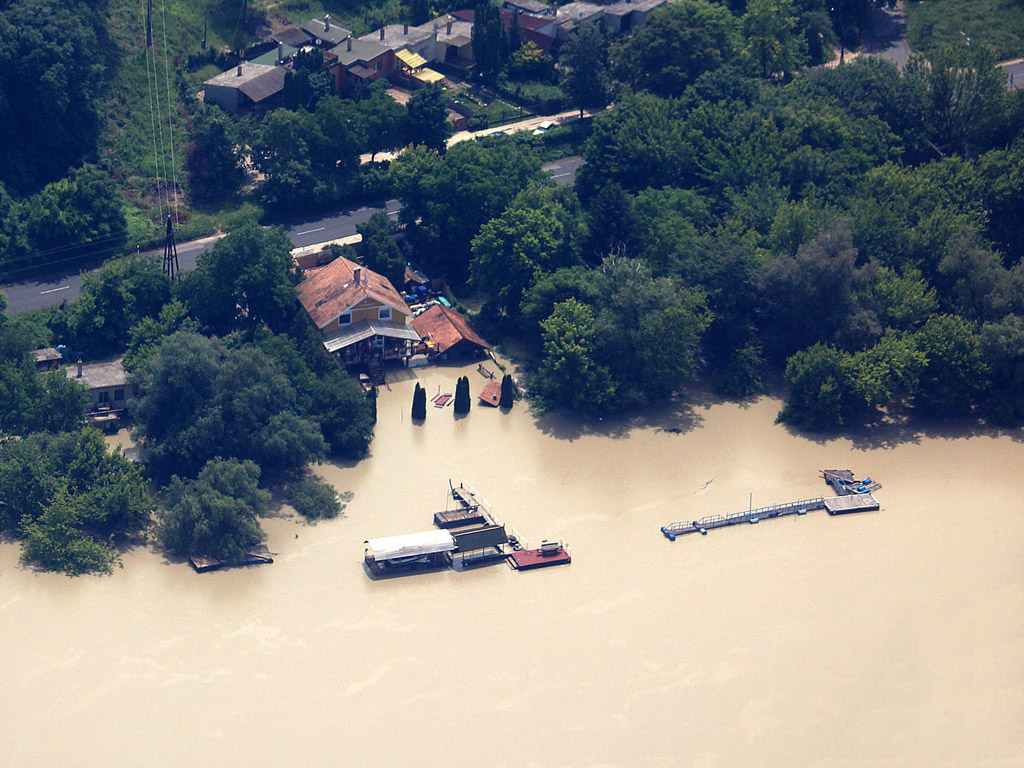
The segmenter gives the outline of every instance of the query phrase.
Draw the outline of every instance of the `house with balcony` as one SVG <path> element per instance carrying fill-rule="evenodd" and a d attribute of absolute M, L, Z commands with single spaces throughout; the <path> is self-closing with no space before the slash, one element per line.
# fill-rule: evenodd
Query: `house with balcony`
<path fill-rule="evenodd" d="M 297 288 L 301 304 L 322 335 L 324 347 L 345 365 L 366 364 L 372 368 L 386 361 L 408 359 L 420 342 L 420 336 L 411 324 L 413 315 L 403 298 L 389 281 L 381 275 L 346 258 L 340 257 L 325 265 L 306 270 L 302 281 Z"/>

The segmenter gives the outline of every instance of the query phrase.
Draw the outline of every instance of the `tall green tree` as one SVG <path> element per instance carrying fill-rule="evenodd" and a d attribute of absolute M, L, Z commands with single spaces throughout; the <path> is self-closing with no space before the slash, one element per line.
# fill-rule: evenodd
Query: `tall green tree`
<path fill-rule="evenodd" d="M 574 106 L 579 107 L 581 119 L 585 109 L 593 109 L 605 107 L 610 99 L 610 76 L 608 66 L 608 48 L 606 38 L 596 24 L 588 23 L 578 28 L 575 34 L 563 45 L 559 59 L 560 68 L 562 72 L 560 84 Z"/>
<path fill-rule="evenodd" d="M 917 335 L 918 345 L 927 357 L 927 363 L 921 374 L 916 402 L 929 412 L 946 417 L 967 415 L 989 384 L 990 369 L 985 360 L 976 324 L 954 315 L 936 315 L 928 321 Z"/>
<path fill-rule="evenodd" d="M 265 324 L 276 330 L 287 329 L 297 306 L 291 245 L 283 233 L 275 229 L 264 229 L 254 221 L 249 221 L 219 241 L 211 250 L 200 256 L 197 269 L 184 275 L 180 283 L 179 294 L 195 317 L 218 333 L 224 333 L 237 327 L 251 328 Z"/>
<path fill-rule="evenodd" d="M 787 81 L 806 61 L 806 40 L 797 33 L 797 13 L 792 0 L 751 0 L 742 19 L 744 43 L 741 54 L 748 68 L 757 76 L 766 79 L 779 77 Z"/>
<path fill-rule="evenodd" d="M 270 493 L 259 488 L 260 469 L 255 463 L 248 461 L 214 459 L 205 465 L 196 480 L 183 480 L 176 475 L 163 493 L 164 508 L 159 515 L 157 534 L 164 546 L 181 557 L 205 555 L 227 562 L 241 562 L 249 551 L 266 537 L 257 518 L 269 508 Z"/>
<path fill-rule="evenodd" d="M 233 136 L 233 126 L 230 118 L 219 109 L 198 104 L 189 123 L 189 139 L 185 153 L 185 168 L 188 174 L 191 196 L 196 202 L 209 203 L 224 201 L 235 195 L 245 180 L 245 173 L 237 144 Z"/>
<path fill-rule="evenodd" d="M 447 109 L 440 85 L 432 84 L 418 90 L 412 95 L 407 103 L 406 143 L 424 146 L 442 154 L 446 148 L 446 143 L 449 133 L 449 126 L 447 120 Z"/>
<path fill-rule="evenodd" d="M 482 0 L 476 4 L 471 35 L 476 71 L 482 79 L 492 83 L 504 65 L 507 54 L 507 44 L 498 6 L 489 0 Z"/>
<path fill-rule="evenodd" d="M 596 332 L 594 314 L 590 307 L 573 299 L 556 304 L 550 317 L 543 321 L 544 355 L 543 360 L 532 380 L 532 388 L 544 406 L 551 408 L 566 408 L 573 411 L 599 412 L 610 404 L 614 395 L 614 388 L 609 371 L 595 361 Z"/>
<path fill-rule="evenodd" d="M 652 12 L 647 24 L 614 47 L 611 53 L 612 69 L 617 78 L 638 90 L 642 89 L 663 97 L 678 96 L 703 73 L 717 69 L 735 58 L 739 40 L 739 26 L 735 17 L 723 6 L 701 0 L 679 0 Z"/>
<path fill-rule="evenodd" d="M 402 286 L 405 281 L 406 260 L 394 238 L 398 227 L 385 212 L 378 211 L 364 223 L 356 225 L 357 233 L 362 236 L 361 247 L 363 262 L 367 267 L 384 276 L 395 286 Z"/>
<path fill-rule="evenodd" d="M 405 142 L 406 132 L 407 108 L 392 98 L 384 89 L 374 89 L 368 97 L 358 102 L 357 108 L 365 141 L 365 149 L 371 153 L 371 160 L 375 160 L 376 153 L 399 149 Z"/>

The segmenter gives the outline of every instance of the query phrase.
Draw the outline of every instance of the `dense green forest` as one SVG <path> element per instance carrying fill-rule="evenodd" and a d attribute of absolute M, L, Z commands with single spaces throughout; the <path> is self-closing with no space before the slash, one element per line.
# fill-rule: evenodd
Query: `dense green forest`
<path fill-rule="evenodd" d="M 539 406 L 598 412 L 632 407 L 680 390 L 699 372 L 726 396 L 743 397 L 760 392 L 772 371 L 784 373 L 788 397 L 779 418 L 813 431 L 855 426 L 907 408 L 942 416 L 983 415 L 994 423 L 1015 426 L 1024 421 L 1024 273 L 1020 211 L 1024 209 L 1024 98 L 1011 91 L 985 45 L 949 44 L 912 60 L 903 72 L 882 59 L 862 57 L 837 67 L 798 72 L 809 56 L 796 3 L 750 2 L 740 17 L 719 4 L 682 0 L 656 12 L 644 29 L 618 42 L 593 31 L 581 34 L 608 45 L 590 56 L 615 107 L 594 119 L 575 189 L 555 188 L 538 174 L 536 154 L 517 138 L 452 147 L 445 155 L 409 149 L 390 166 L 392 182 L 405 207 L 401 217 L 423 263 L 486 297 L 477 320 L 492 337 L 509 339 L 535 361 L 530 390 Z M 784 49 L 792 50 L 768 61 L 758 51 Z"/>

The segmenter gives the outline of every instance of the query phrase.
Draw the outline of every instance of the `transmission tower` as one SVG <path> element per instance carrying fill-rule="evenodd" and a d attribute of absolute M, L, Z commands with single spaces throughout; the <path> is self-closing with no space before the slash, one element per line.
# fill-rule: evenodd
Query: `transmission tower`
<path fill-rule="evenodd" d="M 168 279 L 173 281 L 179 270 L 178 260 L 172 225 L 172 217 L 168 214 L 167 221 L 166 236 L 163 257 L 163 272 L 167 275 Z"/>

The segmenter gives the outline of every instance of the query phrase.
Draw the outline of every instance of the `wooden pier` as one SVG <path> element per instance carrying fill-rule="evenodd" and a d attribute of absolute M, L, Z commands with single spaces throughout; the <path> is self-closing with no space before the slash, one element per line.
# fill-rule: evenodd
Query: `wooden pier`
<path fill-rule="evenodd" d="M 230 567 L 235 567 L 273 563 L 273 559 L 268 553 L 256 552 L 245 553 L 243 560 L 237 563 L 231 563 L 219 560 L 213 557 L 205 555 L 198 555 L 189 558 L 189 562 L 197 573 L 205 573 Z"/>
<path fill-rule="evenodd" d="M 465 508 L 434 513 L 434 525 L 440 528 L 445 529 L 469 525 L 482 524 L 488 520 L 486 512 L 479 506 L 474 506 Z"/>

